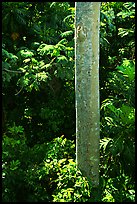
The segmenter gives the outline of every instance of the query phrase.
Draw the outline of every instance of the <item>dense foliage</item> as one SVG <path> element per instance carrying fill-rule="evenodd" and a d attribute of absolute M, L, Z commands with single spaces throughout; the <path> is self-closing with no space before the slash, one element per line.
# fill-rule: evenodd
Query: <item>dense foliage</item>
<path fill-rule="evenodd" d="M 76 166 L 75 157 L 75 93 L 74 74 L 75 70 L 74 63 L 74 16 L 75 12 L 74 3 L 66 2 L 2 2 L 2 81 L 2 130 L 3 134 L 2 147 L 2 196 L 3 202 L 36 202 L 40 201 L 55 202 L 84 202 L 88 201 L 119 202 L 135 202 L 135 92 L 135 2 L 102 2 L 101 7 L 100 40 L 100 105 L 101 109 L 100 140 L 100 189 L 94 189 Z"/>

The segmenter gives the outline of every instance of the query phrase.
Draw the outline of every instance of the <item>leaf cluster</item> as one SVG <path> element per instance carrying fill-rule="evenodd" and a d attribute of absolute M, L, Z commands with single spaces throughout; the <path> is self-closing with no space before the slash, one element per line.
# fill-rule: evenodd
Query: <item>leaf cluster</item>
<path fill-rule="evenodd" d="M 89 200 L 91 187 L 90 187 L 86 178 L 82 176 L 82 173 L 77 169 L 75 159 L 75 146 L 73 141 L 68 140 L 63 136 L 56 138 L 51 142 L 42 144 L 38 144 L 31 148 L 27 146 L 26 141 L 24 135 L 23 127 L 14 125 L 14 127 L 9 127 L 9 131 L 8 135 L 4 135 L 2 146 L 3 146 L 2 169 L 3 167 L 2 178 L 2 182 L 3 186 L 2 197 L 3 201 L 18 202 L 22 201 L 27 202 L 33 202 L 46 201 L 50 202 L 63 201 L 85 201 Z M 18 186 L 18 188 L 15 187 Z"/>

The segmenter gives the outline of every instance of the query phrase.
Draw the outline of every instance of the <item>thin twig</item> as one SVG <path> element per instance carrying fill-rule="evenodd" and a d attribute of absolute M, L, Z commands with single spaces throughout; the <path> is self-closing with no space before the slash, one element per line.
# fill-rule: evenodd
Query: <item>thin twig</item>
<path fill-rule="evenodd" d="M 17 71 L 11 70 L 5 68 L 3 70 L 8 72 L 19 73 L 23 73 L 21 71 Z"/>
<path fill-rule="evenodd" d="M 19 90 L 20 91 L 13 95 L 17 96 L 15 95 L 17 95 L 22 91 L 23 87 Z"/>

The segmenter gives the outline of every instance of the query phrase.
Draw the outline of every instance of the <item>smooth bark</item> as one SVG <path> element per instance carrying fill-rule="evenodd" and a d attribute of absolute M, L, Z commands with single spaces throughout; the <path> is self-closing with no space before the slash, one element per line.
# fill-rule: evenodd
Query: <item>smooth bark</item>
<path fill-rule="evenodd" d="M 76 103 L 76 158 L 77 164 L 80 169 L 83 173 L 91 182 L 93 186 L 99 186 L 99 150 L 100 128 L 100 118 L 99 95 L 99 36 L 100 14 L 100 2 L 76 2 L 75 25 L 75 69 L 76 67 L 75 76 L 75 81 Z"/>

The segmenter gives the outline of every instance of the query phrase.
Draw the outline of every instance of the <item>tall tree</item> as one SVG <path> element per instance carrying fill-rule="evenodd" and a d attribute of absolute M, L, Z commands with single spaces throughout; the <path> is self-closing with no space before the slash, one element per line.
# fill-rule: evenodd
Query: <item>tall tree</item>
<path fill-rule="evenodd" d="M 76 2 L 75 28 L 75 57 L 76 55 L 75 64 L 76 68 L 75 77 L 76 99 L 76 156 L 77 164 L 80 169 L 83 173 L 95 187 L 99 185 L 99 156 L 100 120 L 99 95 L 99 35 L 100 13 L 100 2 Z"/>

